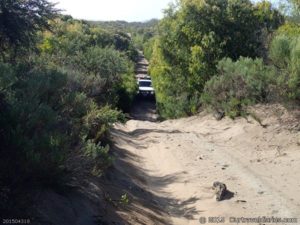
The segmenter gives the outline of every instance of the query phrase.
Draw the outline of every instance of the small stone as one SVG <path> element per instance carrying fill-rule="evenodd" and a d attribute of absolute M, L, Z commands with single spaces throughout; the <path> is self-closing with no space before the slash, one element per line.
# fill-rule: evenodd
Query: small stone
<path fill-rule="evenodd" d="M 216 201 L 222 201 L 224 198 L 227 192 L 227 188 L 225 184 L 217 181 L 213 183 L 213 189 L 215 190 L 216 196 Z"/>
<path fill-rule="evenodd" d="M 225 113 L 224 112 L 220 112 L 218 111 L 213 114 L 213 115 L 217 121 L 218 121 L 222 120 L 225 116 Z"/>

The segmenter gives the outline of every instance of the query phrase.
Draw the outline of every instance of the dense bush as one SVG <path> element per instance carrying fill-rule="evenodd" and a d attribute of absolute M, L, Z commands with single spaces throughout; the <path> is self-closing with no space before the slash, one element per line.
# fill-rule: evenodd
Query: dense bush
<path fill-rule="evenodd" d="M 85 116 L 84 121 L 84 125 L 86 130 L 87 135 L 86 139 L 90 139 L 94 141 L 95 143 L 99 143 L 103 141 L 107 136 L 106 135 L 111 125 L 112 124 L 117 121 L 124 121 L 124 117 L 122 113 L 116 110 L 114 110 L 107 106 L 106 106 L 96 110 L 94 110 L 90 112 Z"/>
<path fill-rule="evenodd" d="M 299 39 L 300 30 L 298 26 L 296 29 L 290 29 L 284 34 L 280 34 L 274 38 L 271 44 L 270 51 L 270 58 L 275 66 L 278 70 L 277 81 L 277 89 L 280 94 L 289 98 L 293 100 L 300 100 L 300 37 Z"/>
<path fill-rule="evenodd" d="M 70 156 L 70 152 L 81 149 L 82 153 L 91 160 L 91 172 L 96 175 L 102 174 L 104 170 L 110 165 L 112 159 L 109 153 L 108 138 L 108 132 L 111 126 L 115 122 L 124 120 L 122 113 L 107 106 L 100 106 L 83 92 L 76 90 L 68 80 L 69 74 L 65 74 L 56 70 L 31 63 L 30 67 L 26 65 L 16 67 L 6 64 L 0 64 L 0 72 L 1 78 L 8 78 L 0 80 L 0 139 L 1 143 L 0 150 L 0 200 L 4 204 L 0 204 L 0 215 L 4 216 L 11 212 L 16 213 L 21 206 L 20 199 L 29 186 L 35 185 L 56 188 L 65 183 L 66 174 L 66 161 Z M 21 210 L 20 215 L 25 212 Z"/>
<path fill-rule="evenodd" d="M 133 76 L 131 75 L 134 73 L 134 69 L 133 65 L 131 65 L 127 73 L 122 75 L 121 79 L 116 89 L 117 91 L 116 93 L 118 97 L 117 106 L 120 109 L 127 113 L 130 112 L 131 107 L 135 97 L 138 89 L 136 81 L 136 78 Z"/>
<path fill-rule="evenodd" d="M 29 67 L 16 67 L 10 69 L 14 72 L 8 75 L 15 79 L 9 86 L 0 84 L 1 90 L 1 120 L 0 131 L 1 135 L 0 160 L 0 197 L 2 202 L 2 190 L 7 190 L 9 204 L 4 204 L 3 208 L 0 208 L 1 213 L 15 212 L 21 206 L 20 198 L 25 196 L 23 192 L 26 191 L 27 185 L 35 186 L 35 184 L 44 185 L 53 187 L 62 182 L 64 169 L 64 162 L 67 152 L 70 148 L 72 142 L 71 137 L 71 132 L 74 128 L 72 125 L 72 121 L 64 117 L 64 111 L 68 108 L 63 101 L 67 96 L 65 87 L 66 83 L 66 76 L 60 72 L 50 69 L 28 69 Z M 0 71 L 3 72 L 3 66 L 1 65 Z"/>
<path fill-rule="evenodd" d="M 46 28 L 49 29 L 50 27 L 48 23 L 49 20 L 55 17 L 58 11 L 54 8 L 54 4 L 50 3 L 45 0 L 25 0 L 27 1 L 19 0 L 12 1 L 10 0 L 1 0 L 0 9 L 0 51 L 2 60 L 13 60 L 17 56 L 17 52 L 28 49 L 33 47 L 32 42 L 34 42 L 36 38 L 36 32 Z"/>
<path fill-rule="evenodd" d="M 81 21 L 74 20 L 70 17 L 62 16 L 51 21 L 47 21 L 55 15 L 50 15 L 42 19 L 51 27 L 51 32 L 39 30 L 45 26 L 39 26 L 29 31 L 28 36 L 21 40 L 27 43 L 19 47 L 20 40 L 16 39 L 5 42 L 5 52 L 1 52 L 3 57 L 0 61 L 0 177 L 0 203 L 0 217 L 2 212 L 15 211 L 17 203 L 17 192 L 23 193 L 25 185 L 37 185 L 56 186 L 63 183 L 62 179 L 69 168 L 67 163 L 73 152 L 84 155 L 91 165 L 92 173 L 96 175 L 102 174 L 112 161 L 109 151 L 109 130 L 114 122 L 124 121 L 123 109 L 128 110 L 135 94 L 137 86 L 134 75 L 134 63 L 137 53 L 129 36 L 125 33 L 108 31 Z M 0 41 L 7 36 L 15 38 L 0 27 Z M 13 4 L 7 5 L 22 8 L 23 1 L 17 1 Z M 33 0 L 29 2 L 43 2 L 50 10 L 52 5 L 48 5 L 47 1 Z M 22 12 L 15 11 L 18 15 L 22 17 Z M 34 27 L 35 20 L 30 21 Z"/>
<path fill-rule="evenodd" d="M 147 60 L 151 60 L 153 51 L 153 49 L 155 41 L 156 38 L 154 37 L 146 41 L 143 45 L 143 50 L 145 57 Z"/>
<path fill-rule="evenodd" d="M 158 106 L 159 111 L 163 117 L 177 117 L 192 114 L 196 112 L 200 105 L 200 97 L 206 82 L 216 73 L 216 65 L 222 58 L 227 57 L 237 60 L 241 56 L 254 58 L 262 56 L 265 57 L 267 37 L 283 22 L 283 18 L 278 11 L 274 9 L 270 3 L 265 2 L 254 4 L 247 0 L 237 1 L 222 0 L 218 1 L 209 0 L 201 1 L 196 0 L 192 1 L 180 0 L 176 6 L 172 6 L 165 12 L 165 16 L 160 23 L 159 28 L 159 36 L 153 44 L 153 48 L 150 67 L 150 71 L 156 91 Z"/>
<path fill-rule="evenodd" d="M 269 54 L 269 66 L 264 65 L 262 60 L 253 60 L 246 58 L 242 58 L 235 63 L 230 59 L 225 59 L 219 62 L 217 69 L 217 75 L 206 83 L 202 97 L 202 103 L 216 111 L 224 112 L 229 116 L 233 118 L 247 112 L 245 110 L 247 105 L 268 100 L 277 101 L 282 101 L 282 97 L 286 100 L 293 100 L 300 101 L 300 40 L 299 36 L 300 32 L 299 25 L 292 23 L 287 23 L 276 31 L 276 34 L 270 45 Z"/>
<path fill-rule="evenodd" d="M 300 32 L 300 24 L 288 22 L 283 25 L 279 27 L 279 29 L 275 32 L 276 36 L 283 35 L 285 35 L 291 37 L 299 36 Z"/>
<path fill-rule="evenodd" d="M 112 33 L 111 31 L 106 31 L 102 29 L 79 21 L 69 20 L 66 22 L 58 19 L 52 33 L 45 33 L 39 45 L 41 50 L 49 63 L 51 62 L 55 65 L 59 65 L 62 70 L 73 75 L 69 78 L 75 82 L 73 86 L 82 87 L 82 91 L 89 97 L 95 98 L 98 104 L 104 105 L 109 104 L 119 107 L 124 110 L 128 111 L 134 96 L 136 92 L 137 86 L 134 76 L 134 63 L 133 58 L 136 58 L 137 51 L 133 48 L 133 44 L 129 36 L 121 32 Z"/>
<path fill-rule="evenodd" d="M 202 97 L 202 101 L 204 105 L 209 107 L 218 112 L 223 112 L 232 118 L 239 116 L 245 113 L 245 108 L 247 105 L 267 100 L 269 89 L 269 85 L 272 79 L 272 75 L 274 74 L 274 70 L 269 67 L 265 66 L 261 59 L 240 58 L 238 61 L 234 62 L 228 58 L 220 61 L 217 67 L 218 74 L 206 83 Z"/>

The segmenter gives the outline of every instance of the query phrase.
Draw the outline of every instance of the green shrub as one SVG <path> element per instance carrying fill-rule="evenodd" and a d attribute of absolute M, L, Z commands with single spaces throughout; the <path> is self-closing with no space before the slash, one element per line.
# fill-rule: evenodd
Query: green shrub
<path fill-rule="evenodd" d="M 13 85 L 16 80 L 15 72 L 13 68 L 10 64 L 0 63 L 0 91 L 2 92 L 6 92 L 6 93 L 10 90 L 12 85 Z"/>
<path fill-rule="evenodd" d="M 117 90 L 118 100 L 117 107 L 120 109 L 124 112 L 129 112 L 131 108 L 134 98 L 135 97 L 138 90 L 138 87 L 135 76 L 134 75 L 133 68 L 132 66 L 132 71 L 130 71 L 127 73 L 122 75 L 120 83 L 117 86 Z"/>
<path fill-rule="evenodd" d="M 92 166 L 91 171 L 93 175 L 98 176 L 102 174 L 104 170 L 112 165 L 113 157 L 109 153 L 110 146 L 109 135 L 109 131 L 113 123 L 120 121 L 125 121 L 124 115 L 119 111 L 111 109 L 108 105 L 99 109 L 95 109 L 90 112 L 85 116 L 84 121 L 84 127 L 82 135 L 83 137 L 83 152 L 91 161 Z"/>
<path fill-rule="evenodd" d="M 1 89 L 6 91 L 2 92 L 3 118 L 1 114 L 1 133 L 5 134 L 3 138 L 0 150 L 1 158 L 0 157 L 1 170 L 0 179 L 4 179 L 4 183 L 9 186 L 13 183 L 19 184 L 26 180 L 33 180 L 49 184 L 59 180 L 56 175 L 60 174 L 62 167 L 66 151 L 65 150 L 68 146 L 68 138 L 67 134 L 69 127 L 63 117 L 62 113 L 64 106 L 61 100 L 65 95 L 66 76 L 56 71 L 45 68 L 42 71 L 37 68 L 32 68 L 26 71 L 26 67 L 20 66 L 12 70 L 11 77 L 13 81 L 7 87 L 3 81 L 3 73 L 7 73 L 7 66 L 0 65 L 1 83 Z"/>
<path fill-rule="evenodd" d="M 111 109 L 108 105 L 99 109 L 95 110 L 92 111 L 87 114 L 84 120 L 85 132 L 87 135 L 86 139 L 88 140 L 90 139 L 94 140 L 94 143 L 97 143 L 106 141 L 107 136 L 108 132 L 111 127 L 113 123 L 120 121 L 125 121 L 125 118 L 123 114 L 119 111 Z"/>
<path fill-rule="evenodd" d="M 299 36 L 300 32 L 300 25 L 296 23 L 288 22 L 286 23 L 278 28 L 279 29 L 275 32 L 276 36 L 285 35 L 291 37 L 295 37 Z"/>
<path fill-rule="evenodd" d="M 300 40 L 299 36 L 289 35 L 291 36 L 285 35 L 279 35 L 274 38 L 271 44 L 270 52 L 269 54 L 273 64 L 275 65 L 278 70 L 277 77 L 277 90 L 281 95 L 293 100 L 300 100 Z"/>
<path fill-rule="evenodd" d="M 291 50 L 290 47 L 290 40 L 288 37 L 281 35 L 283 36 L 277 36 L 272 42 L 271 47 L 269 53 L 270 58 L 272 59 L 272 63 L 276 66 L 280 68 L 284 68 L 287 67 L 290 61 Z"/>
<path fill-rule="evenodd" d="M 249 0 L 242 1 L 222 0 L 218 1 L 208 0 L 202 1 L 198 0 L 194 1 L 182 0 L 175 5 L 171 5 L 165 12 L 165 16 L 159 23 L 159 36 L 153 40 L 149 41 L 149 46 L 145 45 L 146 55 L 151 56 L 150 65 L 150 71 L 155 89 L 160 114 L 164 117 L 177 117 L 194 114 L 200 106 L 200 97 L 206 82 L 216 73 L 216 65 L 222 58 L 227 57 L 237 61 L 241 56 L 255 58 L 266 54 L 267 39 L 270 35 L 283 21 L 282 15 L 269 3 L 265 2 L 254 4 Z"/>
<path fill-rule="evenodd" d="M 261 59 L 240 58 L 238 61 L 234 62 L 230 59 L 227 58 L 220 61 L 217 67 L 218 75 L 214 76 L 211 80 L 206 83 L 202 97 L 202 101 L 205 106 L 207 106 L 216 111 L 223 112 L 232 118 L 234 118 L 243 114 L 246 106 L 258 102 L 262 102 L 266 100 L 268 96 L 268 87 L 273 71 L 274 70 L 264 65 Z"/>
<path fill-rule="evenodd" d="M 50 186 L 56 188 L 62 185 L 67 172 L 73 166 L 65 161 L 73 156 L 74 149 L 81 149 L 94 167 L 94 175 L 111 165 L 112 159 L 109 153 L 109 143 L 108 134 L 112 124 L 118 121 L 124 121 L 124 116 L 120 111 L 112 109 L 118 107 L 123 109 L 129 106 L 136 91 L 136 83 L 133 73 L 133 61 L 137 56 L 137 52 L 134 48 L 129 36 L 124 33 L 108 32 L 84 22 L 70 19 L 55 20 L 41 26 L 37 25 L 36 29 L 28 34 L 32 40 L 18 41 L 19 45 L 24 42 L 25 46 L 21 47 L 7 41 L 2 46 L 0 69 L 0 200 L 0 213 L 12 211 L 19 206 L 18 197 L 23 196 L 26 191 L 25 185 L 32 186 L 33 184 Z M 43 26 L 52 27 L 52 33 L 48 32 L 36 34 Z M 3 29 L 0 33 L 2 37 L 7 37 L 12 30 Z M 17 1 L 13 6 L 21 8 L 22 1 Z M 46 18 L 40 18 L 40 21 L 46 21 L 48 17 Z M 11 62 L 5 65 L 2 61 Z M 16 34 L 21 32 L 15 29 Z"/>
<path fill-rule="evenodd" d="M 109 149 L 110 151 L 109 145 L 103 146 L 102 147 L 100 143 L 96 144 L 90 140 L 89 140 L 85 142 L 83 147 L 84 153 L 85 155 L 91 159 L 92 159 L 93 166 L 92 167 L 92 171 L 91 171 L 94 175 L 98 176 L 102 174 L 104 170 L 111 166 L 113 162 L 113 158 L 109 153 Z"/>
<path fill-rule="evenodd" d="M 85 83 L 80 80 L 83 76 L 74 77 L 70 74 L 60 72 L 42 65 L 38 62 L 31 62 L 30 65 L 22 65 L 13 67 L 7 64 L 0 64 L 0 139 L 1 143 L 0 152 L 0 181 L 12 189 L 12 184 L 17 185 L 29 180 L 48 185 L 53 185 L 61 181 L 65 166 L 65 160 L 70 149 L 76 146 L 85 146 L 85 151 L 94 162 L 101 167 L 101 171 L 109 165 L 111 161 L 108 151 L 108 133 L 113 123 L 124 120 L 124 116 L 120 111 L 114 110 L 107 106 L 99 107 L 93 99 L 83 92 Z M 100 147 L 99 143 L 107 144 L 107 147 Z"/>
<path fill-rule="evenodd" d="M 146 59 L 151 60 L 153 51 L 153 49 L 155 41 L 155 39 L 157 38 L 153 37 L 143 44 L 143 48 L 144 54 Z"/>

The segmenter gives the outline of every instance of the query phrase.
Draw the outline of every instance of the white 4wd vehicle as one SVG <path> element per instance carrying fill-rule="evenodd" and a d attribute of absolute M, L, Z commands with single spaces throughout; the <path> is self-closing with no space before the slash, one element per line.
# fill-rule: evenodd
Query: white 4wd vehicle
<path fill-rule="evenodd" d="M 152 81 L 149 79 L 139 79 L 138 81 L 139 91 L 138 89 L 138 94 L 142 95 L 143 96 L 153 96 L 155 92 L 154 91 L 153 87 L 152 86 Z"/>

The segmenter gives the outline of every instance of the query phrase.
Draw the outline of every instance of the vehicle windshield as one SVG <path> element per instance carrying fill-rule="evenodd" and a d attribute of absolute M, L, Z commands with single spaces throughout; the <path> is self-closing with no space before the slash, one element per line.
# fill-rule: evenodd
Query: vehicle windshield
<path fill-rule="evenodd" d="M 152 83 L 147 81 L 139 81 L 139 86 L 142 87 L 152 87 Z"/>

